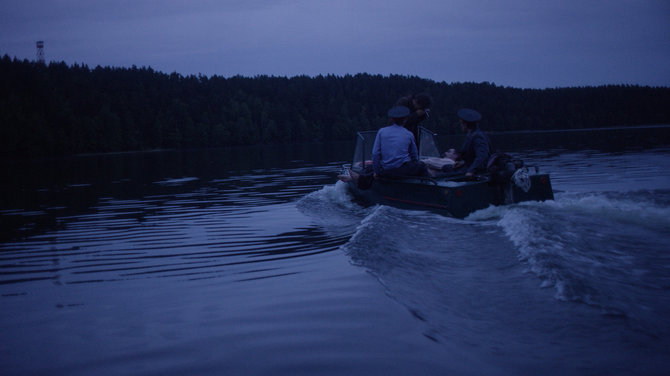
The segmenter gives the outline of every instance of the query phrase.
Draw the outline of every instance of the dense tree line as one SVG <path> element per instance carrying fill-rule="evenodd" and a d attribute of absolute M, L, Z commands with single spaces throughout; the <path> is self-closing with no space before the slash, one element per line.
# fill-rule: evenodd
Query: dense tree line
<path fill-rule="evenodd" d="M 357 130 L 376 129 L 386 124 L 385 111 L 401 96 L 419 92 L 428 92 L 434 100 L 431 119 L 423 125 L 441 134 L 457 132 L 455 113 L 459 107 L 472 107 L 484 114 L 483 127 L 488 130 L 560 129 L 628 125 L 670 123 L 670 88 L 631 86 L 627 85 L 546 89 L 521 89 L 497 86 L 491 83 L 444 83 L 410 76 L 361 74 L 341 76 L 293 77 L 258 76 L 254 77 L 187 76 L 161 73 L 145 67 L 117 68 L 51 63 L 47 65 L 25 60 L 12 59 L 5 55 L 0 61 L 0 144 L 3 156 L 51 155 L 165 148 L 215 147 L 234 145 L 351 139 Z"/>

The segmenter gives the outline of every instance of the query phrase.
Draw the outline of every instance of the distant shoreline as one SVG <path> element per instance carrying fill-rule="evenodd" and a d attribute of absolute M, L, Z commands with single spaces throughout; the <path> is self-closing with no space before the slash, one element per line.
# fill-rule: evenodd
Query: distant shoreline
<path fill-rule="evenodd" d="M 4 83 L 0 89 L 0 155 L 4 157 L 57 156 L 141 151 L 280 144 L 293 145 L 308 142 L 329 142 L 352 139 L 359 130 L 375 130 L 388 123 L 386 112 L 389 106 L 408 95 L 425 92 L 432 98 L 431 115 L 424 125 L 440 135 L 461 134 L 455 115 L 459 108 L 474 108 L 483 114 L 481 128 L 493 134 L 537 134 L 549 132 L 587 131 L 591 129 L 617 130 L 622 124 L 636 127 L 670 123 L 670 88 L 654 88 L 629 85 L 541 90 L 526 90 L 502 87 L 489 83 L 438 83 L 416 77 L 371 75 L 302 77 L 209 78 L 162 74 L 149 69 L 93 68 L 52 63 L 48 65 L 12 60 L 7 56 L 0 58 L 0 75 Z"/>
<path fill-rule="evenodd" d="M 650 125 L 634 125 L 626 126 L 604 127 L 579 128 L 575 129 L 558 129 L 536 130 L 524 130 L 502 131 L 488 131 L 484 130 L 487 134 L 496 135 L 524 134 L 543 133 L 558 133 L 581 132 L 595 131 L 612 130 L 621 130 L 644 129 L 670 128 L 670 124 L 654 124 Z"/>

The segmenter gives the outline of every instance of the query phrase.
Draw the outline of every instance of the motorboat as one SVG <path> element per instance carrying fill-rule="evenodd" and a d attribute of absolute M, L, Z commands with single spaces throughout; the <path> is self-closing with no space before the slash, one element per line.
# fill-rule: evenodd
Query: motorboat
<path fill-rule="evenodd" d="M 372 169 L 372 150 L 377 131 L 363 131 L 356 134 L 356 144 L 352 163 L 343 164 L 339 178 L 346 183 L 355 200 L 364 205 L 382 204 L 411 210 L 427 210 L 455 218 L 464 218 L 473 212 L 494 205 L 507 205 L 527 201 L 536 201 L 553 200 L 553 192 L 549 174 L 539 172 L 539 167 L 525 165 L 521 160 L 508 158 L 502 169 L 491 168 L 495 161 L 489 161 L 488 172 L 467 178 L 464 173 L 446 173 L 440 170 L 433 170 L 432 176 L 421 177 L 407 176 L 369 178 L 370 184 L 360 184 L 360 176 L 370 176 Z M 436 134 L 423 127 L 419 127 L 419 158 L 430 165 L 435 161 L 444 158 L 438 147 Z"/>

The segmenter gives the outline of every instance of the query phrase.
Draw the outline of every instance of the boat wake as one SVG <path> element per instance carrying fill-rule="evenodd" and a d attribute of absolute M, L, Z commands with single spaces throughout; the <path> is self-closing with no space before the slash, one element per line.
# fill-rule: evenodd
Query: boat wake
<path fill-rule="evenodd" d="M 631 192 L 559 193 L 553 201 L 521 203 L 507 206 L 491 207 L 475 212 L 462 220 L 422 211 L 411 211 L 381 205 L 365 208 L 353 202 L 344 183 L 339 182 L 305 196 L 298 203 L 298 208 L 330 233 L 350 238 L 341 248 L 353 264 L 365 268 L 384 285 L 389 294 L 418 318 L 431 323 L 426 335 L 433 339 L 443 337 L 450 329 L 439 327 L 445 322 L 467 324 L 463 317 L 491 313 L 494 305 L 522 304 L 510 301 L 510 290 L 517 294 L 540 294 L 559 301 L 577 303 L 588 309 L 596 308 L 602 316 L 623 318 L 633 327 L 647 334 L 670 333 L 670 327 L 663 318 L 670 313 L 670 298 L 666 292 L 670 289 L 670 257 L 666 249 L 670 239 L 670 191 L 656 190 Z M 514 318 L 509 317 L 506 325 L 515 326 Z M 530 296 L 519 300 L 544 299 Z M 481 303 L 471 300 L 476 295 Z"/>
<path fill-rule="evenodd" d="M 665 292 L 670 288 L 670 259 L 665 246 L 670 243 L 670 218 L 669 191 L 642 191 L 640 192 L 585 194 L 560 194 L 555 200 L 541 203 L 524 203 L 504 208 L 489 208 L 473 214 L 469 219 L 476 220 L 488 220 L 497 219 L 497 224 L 517 248 L 519 260 L 527 265 L 530 271 L 540 277 L 542 286 L 555 288 L 555 297 L 560 300 L 584 303 L 598 308 L 606 315 L 626 317 L 643 327 L 650 323 L 662 323 L 670 308 L 670 299 Z M 653 332 L 660 328 L 656 327 L 646 332 Z M 662 328 L 667 333 L 670 326 Z"/>
<path fill-rule="evenodd" d="M 372 208 L 365 208 L 352 201 L 352 197 L 347 190 L 346 183 L 339 181 L 336 184 L 328 185 L 301 198 L 296 204 L 297 208 L 328 233 L 339 236 L 354 233 L 359 225 L 362 219 L 368 215 Z"/>

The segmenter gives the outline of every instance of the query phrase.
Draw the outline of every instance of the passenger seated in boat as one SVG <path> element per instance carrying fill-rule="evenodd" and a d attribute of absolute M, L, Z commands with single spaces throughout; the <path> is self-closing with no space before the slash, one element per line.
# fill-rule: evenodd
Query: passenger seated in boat
<path fill-rule="evenodd" d="M 430 176 L 427 165 L 419 161 L 417 148 L 413 134 L 402 125 L 410 112 L 409 108 L 402 106 L 394 106 L 388 111 L 388 115 L 391 120 L 392 124 L 379 130 L 374 141 L 372 152 L 372 170 L 364 169 L 371 172 L 357 173 L 350 169 L 347 174 L 338 175 L 338 179 L 345 182 L 354 181 L 360 189 L 368 189 L 374 180 L 383 177 Z"/>
<path fill-rule="evenodd" d="M 445 158 L 455 159 L 456 163 L 452 168 L 447 167 L 443 168 L 442 172 L 452 172 L 465 173 L 466 178 L 474 178 L 475 174 L 486 172 L 488 160 L 491 154 L 491 147 L 489 139 L 484 132 L 480 129 L 478 124 L 482 117 L 477 111 L 471 109 L 463 108 L 457 112 L 462 132 L 466 133 L 466 137 L 461 148 L 457 151 L 451 149 L 444 154 Z"/>
<path fill-rule="evenodd" d="M 388 116 L 391 120 L 392 124 L 382 128 L 378 131 L 373 145 L 372 154 L 373 169 L 375 178 L 382 176 L 388 177 L 411 176 L 429 176 L 427 166 L 419 160 L 417 147 L 414 135 L 408 130 L 403 125 L 410 112 L 409 108 L 405 106 L 394 106 L 388 112 Z"/>

